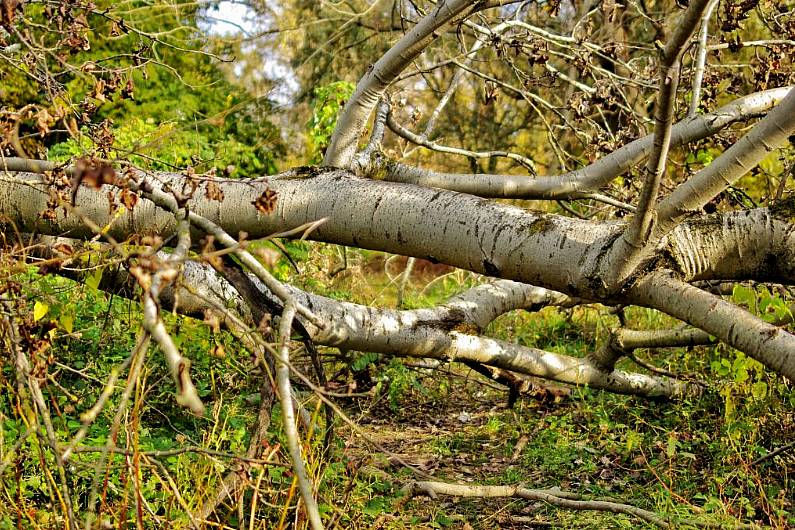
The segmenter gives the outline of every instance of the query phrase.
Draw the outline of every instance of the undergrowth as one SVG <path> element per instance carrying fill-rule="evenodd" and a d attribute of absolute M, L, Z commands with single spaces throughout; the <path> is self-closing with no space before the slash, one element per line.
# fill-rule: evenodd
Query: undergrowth
<path fill-rule="evenodd" d="M 319 502 L 330 528 L 647 528 L 625 515 L 560 510 L 531 501 L 406 498 L 400 489 L 414 477 L 404 463 L 442 480 L 488 484 L 519 484 L 535 488 L 558 487 L 592 497 L 613 498 L 671 517 L 684 517 L 731 525 L 741 520 L 782 529 L 795 525 L 792 476 L 795 466 L 795 450 L 767 459 L 767 453 L 790 442 L 795 434 L 795 394 L 791 383 L 765 372 L 759 363 L 726 346 L 637 353 L 660 368 L 709 381 L 702 395 L 676 401 L 653 401 L 578 388 L 552 399 L 522 398 L 513 409 L 506 408 L 506 390 L 457 364 L 432 367 L 373 354 L 322 349 L 329 375 L 354 397 L 337 400 L 362 432 L 337 418 L 331 447 L 323 447 L 323 417 L 319 403 L 306 389 L 301 393 L 307 465 L 317 485 Z M 92 505 L 101 527 L 189 527 L 191 514 L 214 495 L 229 472 L 242 474 L 245 492 L 235 502 L 222 502 L 213 519 L 223 528 L 305 528 L 276 405 L 261 458 L 247 464 L 233 457 L 246 452 L 257 415 L 263 374 L 251 369 L 251 355 L 224 332 L 198 320 L 169 315 L 166 321 L 182 352 L 193 361 L 192 374 L 209 413 L 198 419 L 175 404 L 172 381 L 156 351 L 151 354 L 115 436 L 112 429 L 120 392 L 115 392 L 68 464 L 68 479 L 82 517 Z M 41 349 L 29 354 L 39 373 L 58 439 L 66 444 L 80 428 L 84 413 L 96 402 L 110 374 L 131 354 L 140 317 L 138 304 L 97 290 L 98 278 L 81 285 L 25 267 L 2 279 L 5 284 L 16 284 L 27 313 L 17 315 Z M 0 528 L 63 528 L 64 506 L 53 477 L 54 459 L 43 438 L 32 431 L 30 411 L 17 393 L 13 364 L 3 355 L 0 366 Z M 331 275 L 344 256 L 338 247 L 289 243 L 299 275 L 284 257 L 274 271 L 325 295 L 381 306 L 395 303 L 401 266 L 374 253 L 348 251 L 346 267 Z M 580 355 L 598 346 L 619 319 L 604 307 L 569 309 L 548 308 L 536 313 L 516 311 L 497 319 L 487 331 L 493 336 L 557 352 Z M 428 307 L 482 280 L 461 270 L 419 270 L 404 296 L 404 307 Z M 656 312 L 632 307 L 625 316 L 633 329 L 669 328 L 675 322 Z M 101 449 L 112 435 L 119 450 L 103 461 Z"/>

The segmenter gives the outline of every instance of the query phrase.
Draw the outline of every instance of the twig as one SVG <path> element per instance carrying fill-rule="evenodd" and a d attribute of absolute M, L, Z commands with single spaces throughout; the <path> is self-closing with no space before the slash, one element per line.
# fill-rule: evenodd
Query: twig
<path fill-rule="evenodd" d="M 705 528 L 755 529 L 759 526 L 751 524 L 738 524 L 728 525 L 690 519 L 677 519 L 673 521 L 656 513 L 627 504 L 613 501 L 601 500 L 586 500 L 577 494 L 563 491 L 557 488 L 547 489 L 531 489 L 518 486 L 500 486 L 464 485 L 430 481 L 412 482 L 403 488 L 408 495 L 427 495 L 434 499 L 438 494 L 461 497 L 492 498 L 515 497 L 525 499 L 545 502 L 558 507 L 576 510 L 590 510 L 624 514 L 636 517 L 656 525 L 662 528 L 669 528 L 684 524 Z"/>
<path fill-rule="evenodd" d="M 699 46 L 698 49 L 692 86 L 690 107 L 688 113 L 688 117 L 696 116 L 700 102 L 703 78 L 704 76 L 706 59 L 708 50 L 707 43 L 709 32 L 709 22 L 712 14 L 719 1 L 717 0 L 711 0 L 707 6 L 702 19 L 702 24 L 700 29 L 698 42 Z"/>
<path fill-rule="evenodd" d="M 81 415 L 81 420 L 82 424 L 80 428 L 64 451 L 62 458 L 67 461 L 76 447 L 84 438 L 87 434 L 90 427 L 96 419 L 113 393 L 116 383 L 121 372 L 128 368 L 133 358 L 131 354 L 122 364 L 121 367 L 111 369 L 111 373 L 99 397 L 93 406 L 87 411 Z"/>
<path fill-rule="evenodd" d="M 289 298 L 285 303 L 279 327 L 280 342 L 278 352 L 279 362 L 276 367 L 276 376 L 282 410 L 282 417 L 289 450 L 301 494 L 312 530 L 320 530 L 324 528 L 321 520 L 317 503 L 314 497 L 313 487 L 304 463 L 301 451 L 300 442 L 295 420 L 295 413 L 291 397 L 292 395 L 290 382 L 289 349 L 291 331 L 296 312 L 295 302 Z"/>
<path fill-rule="evenodd" d="M 753 466 L 757 465 L 766 460 L 788 451 L 791 449 L 795 448 L 795 440 L 777 449 L 758 458 L 751 463 L 752 467 Z"/>
<path fill-rule="evenodd" d="M 187 446 L 173 449 L 161 450 L 138 451 L 138 454 L 151 458 L 156 458 L 160 459 L 190 453 L 202 454 L 216 458 L 227 458 L 253 464 L 284 467 L 288 464 L 264 459 L 245 456 L 241 456 L 226 452 L 214 450 L 196 446 Z M 90 453 L 106 451 L 105 447 L 97 446 L 77 446 L 73 452 L 76 453 Z M 116 447 L 107 450 L 110 453 L 130 456 L 134 454 L 133 451 Z"/>
<path fill-rule="evenodd" d="M 177 272 L 172 267 L 184 259 L 190 246 L 190 226 L 186 210 L 180 210 L 177 214 L 178 222 L 177 226 L 178 242 L 174 252 L 159 269 L 151 277 L 151 282 L 148 286 L 143 272 L 139 273 L 139 282 L 144 290 L 143 301 L 143 324 L 144 328 L 158 344 L 165 357 L 166 363 L 176 384 L 177 392 L 176 397 L 177 403 L 188 408 L 197 416 L 203 416 L 205 408 L 189 375 L 190 361 L 182 356 L 168 333 L 160 317 L 159 302 L 160 291 L 167 284 L 175 279 Z"/>
<path fill-rule="evenodd" d="M 396 306 L 401 309 L 403 306 L 404 297 L 406 288 L 416 262 L 416 257 L 408 257 L 405 268 L 401 277 L 397 293 L 397 297 Z"/>
<path fill-rule="evenodd" d="M 16 370 L 18 388 L 22 389 L 26 384 L 30 392 L 31 397 L 45 426 L 45 439 L 53 452 L 59 479 L 60 496 L 65 508 L 68 530 L 76 530 L 78 525 L 75 517 L 66 469 L 62 455 L 58 447 L 56 434 L 49 411 L 39 384 L 35 376 L 31 374 L 31 368 L 28 358 L 23 351 L 20 344 L 20 336 L 15 324 L 8 316 L 3 319 L 6 325 L 10 343 L 14 351 L 14 362 Z M 13 314 L 9 301 L 3 300 L 3 306 L 9 314 Z M 38 428 L 33 431 L 40 436 Z M 34 418 L 37 425 L 39 417 Z"/>
<path fill-rule="evenodd" d="M 96 463 L 94 477 L 90 491 L 85 520 L 85 530 L 91 530 L 96 514 L 96 505 L 98 498 L 98 491 L 102 473 L 108 458 L 108 454 L 114 452 L 117 435 L 121 425 L 122 417 L 126 410 L 128 403 L 141 371 L 145 360 L 150 338 L 148 333 L 142 331 L 139 335 L 131 356 L 133 360 L 128 376 L 127 382 L 116 411 L 106 443 L 102 449 L 100 457 Z"/>

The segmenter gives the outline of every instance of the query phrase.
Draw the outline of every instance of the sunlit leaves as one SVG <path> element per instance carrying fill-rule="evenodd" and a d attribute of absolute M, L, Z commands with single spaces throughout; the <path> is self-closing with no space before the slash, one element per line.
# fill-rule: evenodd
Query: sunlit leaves
<path fill-rule="evenodd" d="M 49 308 L 48 304 L 37 300 L 34 304 L 34 308 L 33 313 L 34 321 L 38 321 L 42 319 L 49 312 Z"/>

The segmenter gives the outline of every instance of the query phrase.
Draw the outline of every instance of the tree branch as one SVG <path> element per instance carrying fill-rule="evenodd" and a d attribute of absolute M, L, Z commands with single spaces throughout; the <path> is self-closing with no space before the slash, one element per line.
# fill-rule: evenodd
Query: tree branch
<path fill-rule="evenodd" d="M 627 294 L 627 299 L 631 302 L 655 308 L 701 329 L 757 360 L 775 372 L 795 381 L 795 336 L 752 315 L 747 311 L 671 276 L 670 271 L 658 271 L 644 277 Z"/>
<path fill-rule="evenodd" d="M 649 135 L 629 143 L 586 167 L 559 175 L 539 177 L 520 175 L 444 173 L 391 161 L 382 158 L 373 160 L 367 174 L 383 173 L 385 180 L 463 192 L 489 198 L 541 199 L 580 199 L 582 193 L 599 189 L 625 172 L 651 153 L 654 135 Z M 684 119 L 673 126 L 671 132 L 671 147 L 708 137 L 735 122 L 749 119 L 767 111 L 788 94 L 790 87 L 785 87 L 752 94 L 739 99 L 711 113 Z"/>
<path fill-rule="evenodd" d="M 437 495 L 443 495 L 472 498 L 494 498 L 515 497 L 530 500 L 545 502 L 554 506 L 567 509 L 600 511 L 626 514 L 656 525 L 662 528 L 670 528 L 672 523 L 692 525 L 703 528 L 723 528 L 723 525 L 682 518 L 670 519 L 659 515 L 653 512 L 630 505 L 613 501 L 593 500 L 584 500 L 578 495 L 555 488 L 549 489 L 532 489 L 516 486 L 462 485 L 431 481 L 419 481 L 408 484 L 403 490 L 409 495 L 427 495 L 434 499 Z M 737 524 L 729 528 L 746 529 L 759 528 L 755 525 Z"/>
<path fill-rule="evenodd" d="M 441 0 L 433 10 L 426 16 L 373 65 L 358 83 L 355 92 L 348 101 L 338 121 L 324 159 L 324 165 L 345 168 L 349 167 L 357 150 L 357 145 L 373 109 L 388 87 L 394 80 L 436 37 L 439 30 L 475 4 L 472 0 Z"/>
<path fill-rule="evenodd" d="M 696 57 L 692 83 L 691 100 L 687 117 L 696 116 L 700 102 L 703 79 L 708 49 L 707 44 L 709 33 L 709 24 L 712 15 L 720 0 L 711 0 L 704 13 L 702 18 L 698 41 L 698 48 Z"/>
<path fill-rule="evenodd" d="M 729 148 L 709 165 L 675 189 L 673 193 L 660 203 L 658 209 L 658 222 L 655 233 L 655 239 L 665 235 L 683 216 L 697 212 L 711 200 L 742 177 L 777 147 L 783 145 L 795 131 L 795 90 L 789 89 L 788 94 L 770 113 L 752 128 L 750 132 Z"/>
<path fill-rule="evenodd" d="M 660 80 L 657 101 L 655 107 L 655 124 L 653 146 L 646 168 L 646 176 L 635 212 L 626 229 L 611 250 L 612 257 L 608 261 L 610 265 L 605 271 L 605 284 L 610 288 L 619 289 L 625 281 L 649 255 L 646 247 L 652 234 L 652 229 L 655 222 L 657 198 L 659 194 L 661 182 L 666 170 L 668 153 L 671 146 L 672 129 L 679 77 L 680 63 L 685 47 L 700 20 L 709 0 L 692 0 L 689 5 L 673 36 L 661 51 L 660 62 Z"/>
<path fill-rule="evenodd" d="M 282 411 L 282 418 L 293 467 L 310 524 L 313 530 L 322 530 L 323 526 L 314 494 L 313 487 L 304 463 L 292 400 L 292 394 L 290 380 L 290 364 L 289 353 L 290 337 L 294 319 L 296 315 L 296 304 L 291 298 L 285 302 L 285 307 L 280 319 L 279 330 L 280 341 L 278 351 L 278 361 L 276 367 L 276 374 Z"/>

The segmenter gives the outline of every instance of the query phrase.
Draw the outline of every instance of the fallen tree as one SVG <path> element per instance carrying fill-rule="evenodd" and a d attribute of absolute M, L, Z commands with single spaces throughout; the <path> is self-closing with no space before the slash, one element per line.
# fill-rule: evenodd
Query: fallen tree
<path fill-rule="evenodd" d="M 677 122 L 677 105 L 686 95 L 698 101 L 704 59 L 688 60 L 686 52 L 691 43 L 705 50 L 707 41 L 693 41 L 699 25 L 709 27 L 708 0 L 692 0 L 656 47 L 654 84 L 600 44 L 546 30 L 506 15 L 506 3 L 451 0 L 434 3 L 361 78 L 342 112 L 321 165 L 295 168 L 269 177 L 223 178 L 211 173 L 150 171 L 96 156 L 65 165 L 20 155 L 0 158 L 0 215 L 7 243 L 44 267 L 81 280 L 80 259 L 80 240 L 104 240 L 103 259 L 120 266 L 102 276 L 101 288 L 131 296 L 140 286 L 144 315 L 138 346 L 123 368 L 139 374 L 149 341 L 158 343 L 176 385 L 177 402 L 199 415 L 205 411 L 189 372 L 190 360 L 182 356 L 163 324 L 164 309 L 194 316 L 213 314 L 228 326 L 274 378 L 295 473 L 312 528 L 323 526 L 299 444 L 290 378 L 292 333 L 297 332 L 307 351 L 318 345 L 399 356 L 473 363 L 477 366 L 624 394 L 672 398 L 698 394 L 703 384 L 679 380 L 672 374 L 630 372 L 615 365 L 637 349 L 723 343 L 747 354 L 786 381 L 795 380 L 795 335 L 786 328 L 792 319 L 771 322 L 702 286 L 718 283 L 795 284 L 795 198 L 785 195 L 787 174 L 779 175 L 781 189 L 765 206 L 717 209 L 715 202 L 776 150 L 785 149 L 795 131 L 795 91 L 788 85 L 749 93 L 707 113 L 689 112 Z M 589 52 L 614 64 L 606 75 L 601 61 L 587 62 L 577 80 L 548 61 L 545 66 L 575 89 L 592 96 L 604 87 L 584 74 L 629 81 L 616 106 L 635 118 L 645 110 L 628 92 L 649 91 L 654 96 L 652 130 L 588 165 L 555 175 L 538 176 L 533 160 L 509 150 L 480 151 L 446 146 L 431 138 L 432 123 L 420 134 L 401 124 L 391 90 L 424 51 L 455 28 L 472 36 L 475 43 L 455 66 L 556 115 L 563 112 L 526 87 L 514 86 L 472 66 L 477 51 L 540 40 L 567 53 Z M 270 237 L 293 237 L 425 259 L 484 275 L 490 279 L 438 306 L 412 310 L 368 307 L 310 293 L 277 280 L 248 247 L 252 241 Z M 509 311 L 596 303 L 621 308 L 632 305 L 658 310 L 691 326 L 663 331 L 614 329 L 604 346 L 574 357 L 495 339 L 483 333 L 489 323 Z M 460 155 L 472 160 L 502 158 L 516 162 L 530 174 L 442 171 L 396 160 L 386 147 L 386 131 L 444 157 Z M 48 444 L 56 456 L 62 489 L 66 487 L 66 464 L 93 420 L 91 413 L 64 451 L 54 433 L 36 378 L 23 353 L 20 325 L 7 318 L 4 325 L 20 388 L 28 388 L 46 428 Z M 697 170 L 687 173 L 671 153 L 677 147 L 708 140 L 737 123 L 751 123 L 738 139 Z M 664 526 L 654 514 L 608 503 L 598 504 L 554 498 L 563 506 L 624 511 Z M 532 210 L 490 199 L 567 201 L 563 212 Z M 587 217 L 566 214 L 575 200 L 611 208 Z M 414 488 L 418 491 L 471 495 L 478 492 L 426 482 Z M 542 499 L 535 490 L 506 489 L 482 494 Z M 618 198 L 610 186 L 618 179 L 636 184 L 637 193 Z M 316 381 L 301 379 L 328 402 L 319 360 Z M 685 62 L 693 72 L 692 90 L 678 88 Z M 129 382 L 116 416 L 121 417 L 132 389 Z M 445 93 L 434 110 L 437 116 L 451 99 Z M 261 327 L 264 315 L 272 315 L 279 325 Z M 6 313 L 13 314 L 14 297 L 5 297 Z M 456 73 L 448 92 L 454 93 L 462 74 Z M 75 512 L 67 502 L 70 524 L 75 525 Z M 110 439 L 103 455 L 115 450 Z"/>

